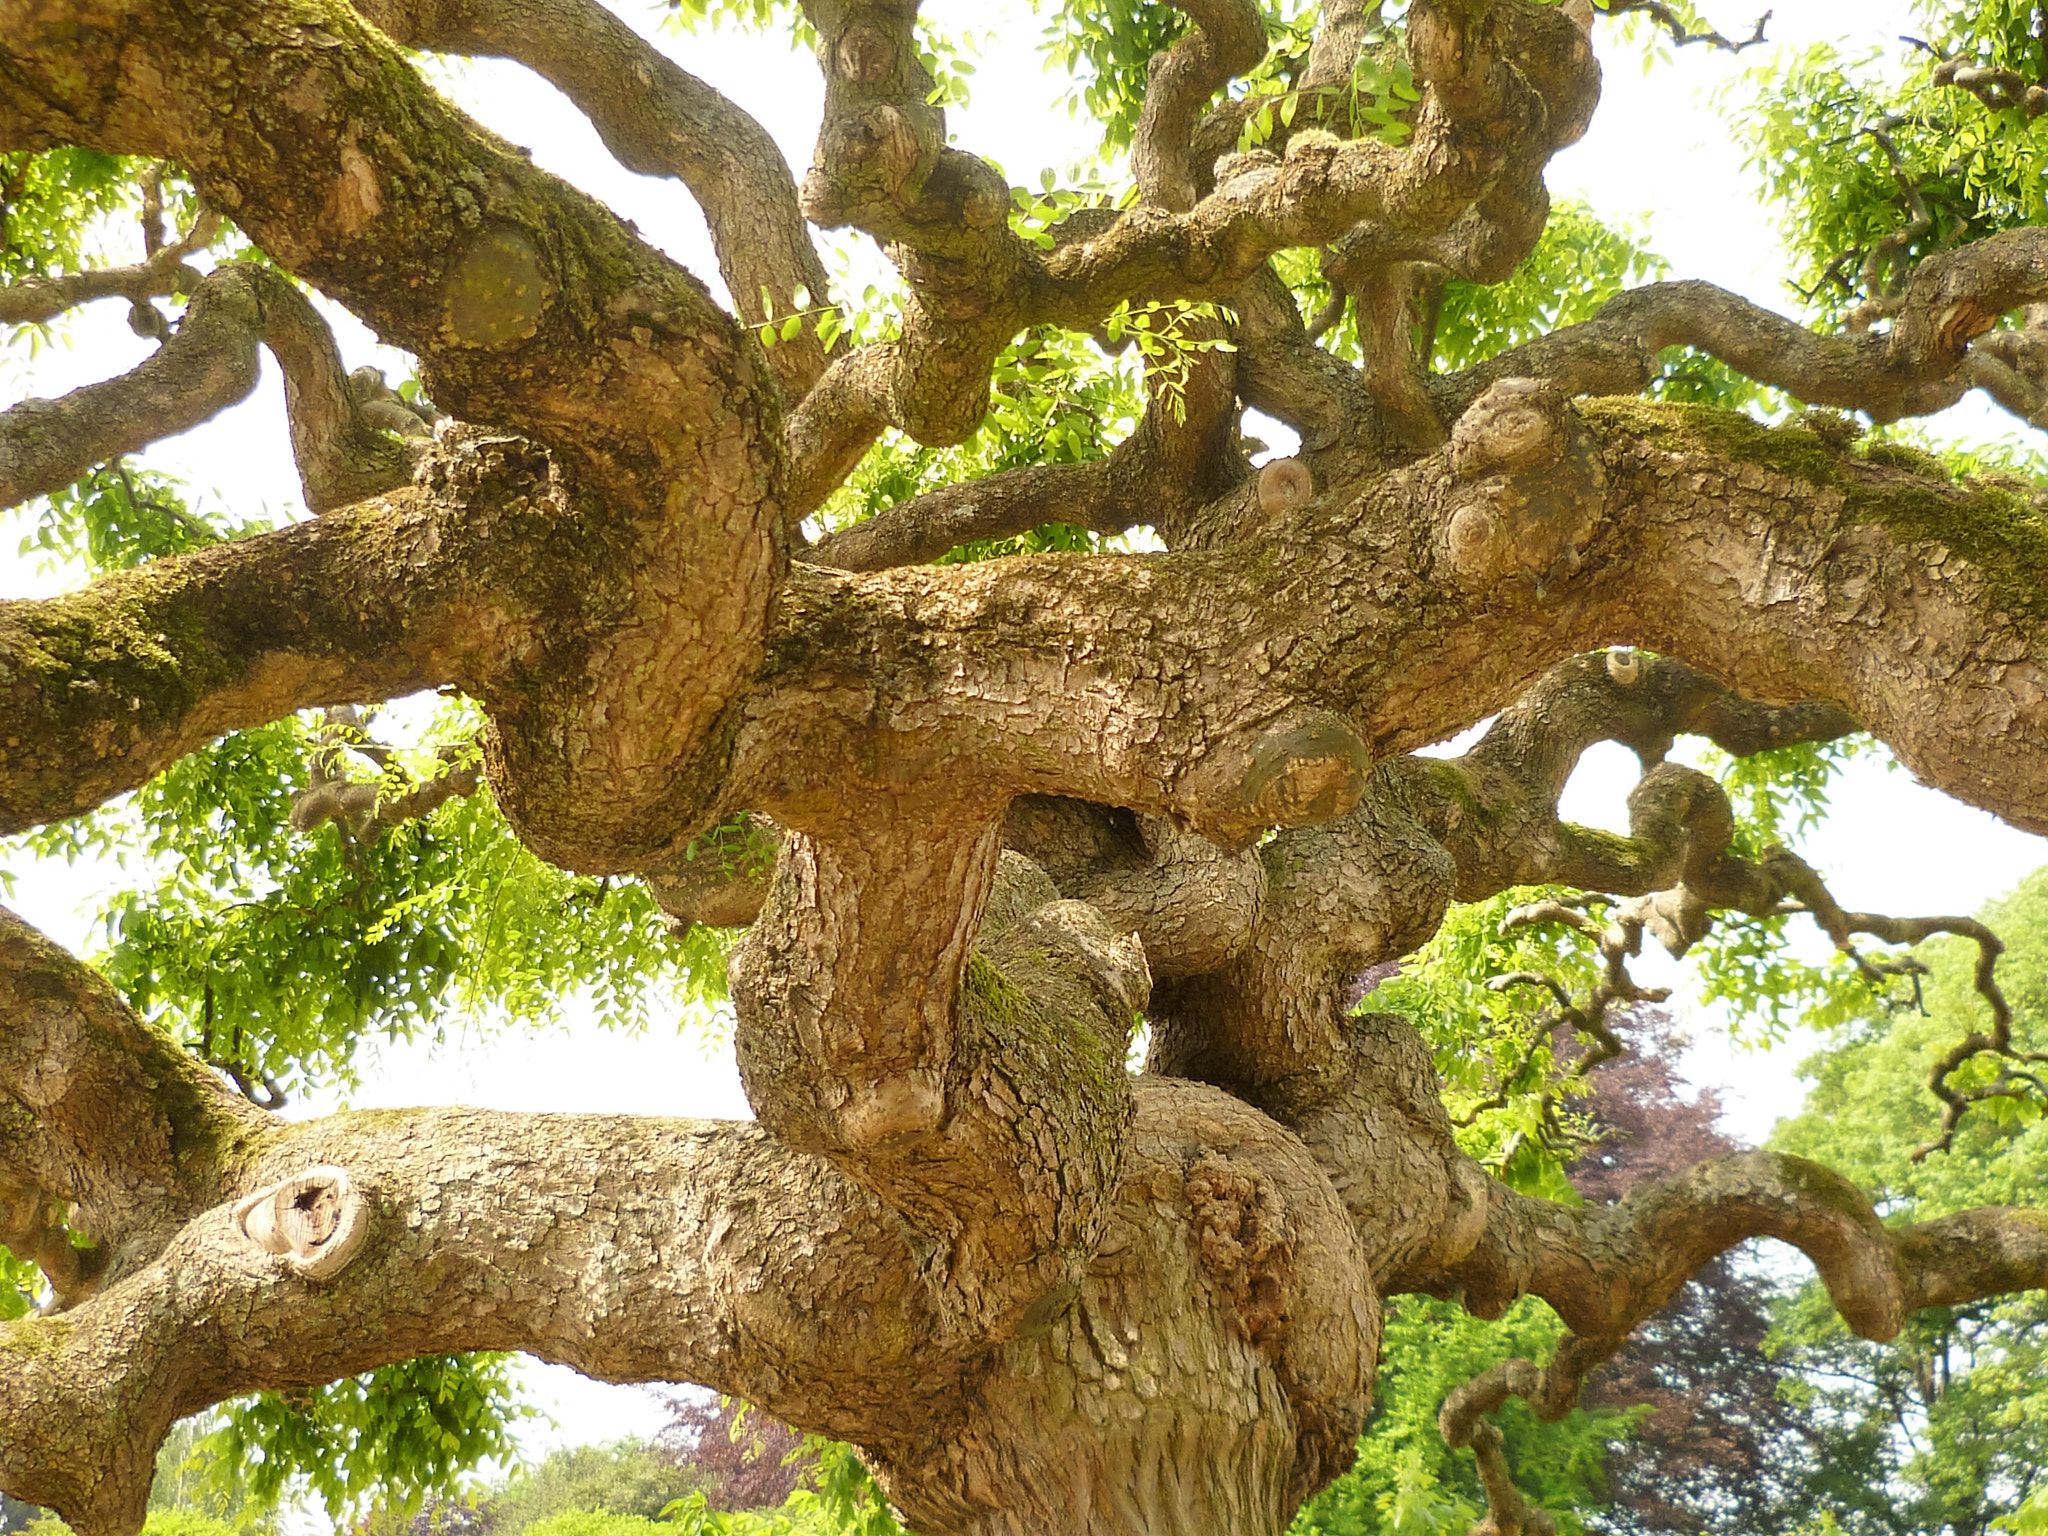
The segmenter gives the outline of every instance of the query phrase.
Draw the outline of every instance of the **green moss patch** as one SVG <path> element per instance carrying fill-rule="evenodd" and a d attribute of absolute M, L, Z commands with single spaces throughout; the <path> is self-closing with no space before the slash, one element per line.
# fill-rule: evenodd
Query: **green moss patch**
<path fill-rule="evenodd" d="M 1696 405 L 1612 399 L 1582 403 L 1582 413 L 1595 430 L 1624 433 L 1674 453 L 1708 454 L 1763 468 L 1782 476 L 1840 492 L 1850 522 L 1881 524 L 1905 542 L 1938 542 L 1976 568 L 2003 609 L 2039 621 L 2048 621 L 2048 519 L 2028 496 L 2015 490 L 1980 484 L 1963 489 L 1950 483 L 1946 469 L 1929 455 L 1895 443 L 1874 443 L 1855 455 L 1841 453 L 1805 426 L 1770 427 L 1740 413 Z"/>

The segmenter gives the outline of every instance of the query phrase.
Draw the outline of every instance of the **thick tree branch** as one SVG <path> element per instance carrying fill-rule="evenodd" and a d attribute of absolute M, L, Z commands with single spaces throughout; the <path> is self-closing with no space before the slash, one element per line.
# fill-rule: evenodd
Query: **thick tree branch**
<path fill-rule="evenodd" d="M 1833 740 L 1858 728 L 1855 719 L 1835 705 L 1814 702 L 1776 706 L 1744 700 L 1713 678 L 1675 660 L 1623 651 L 1594 653 L 1558 665 L 1504 711 L 1473 750 L 1454 760 L 1406 758 L 1388 766 L 1414 813 L 1456 861 L 1459 901 L 1479 901 L 1516 885 L 1561 884 L 1635 897 L 1677 881 L 1694 855 L 1719 859 L 1727 848 L 1725 796 L 1719 802 L 1719 822 L 1693 835 L 1694 814 L 1709 814 L 1718 790 L 1696 773 L 1672 766 L 1655 773 L 1679 735 L 1702 735 L 1738 757 L 1797 742 Z M 1627 840 L 1559 822 L 1555 808 L 1584 750 L 1602 740 L 1619 742 L 1637 753 L 1647 776 L 1631 797 L 1632 833 Z M 1485 806 L 1484 816 L 1466 814 L 1470 806 Z"/>
<path fill-rule="evenodd" d="M 140 784 L 176 758 L 220 734 L 321 705 L 376 701 L 455 681 L 515 732 L 523 719 L 544 739 L 554 730 L 531 685 L 549 664 L 540 625 L 562 640 L 614 618 L 587 587 L 592 546 L 577 505 L 546 461 L 520 442 L 457 432 L 439 443 L 420 484 L 307 523 L 107 575 L 81 593 L 0 604 L 0 823 L 8 832 L 79 812 Z"/>
<path fill-rule="evenodd" d="M 74 1304 L 99 1286 L 152 1260 L 170 1235 L 195 1215 L 222 1200 L 274 1131 L 275 1121 L 243 1102 L 200 1064 L 136 1017 L 104 979 L 0 908 L 0 1186 L 14 1190 L 15 1228 L 47 1234 L 41 1253 L 0 1236 L 19 1256 L 45 1264 L 61 1307 Z M 75 1251 L 63 1226 L 49 1227 L 46 1212 L 52 1202 L 68 1210 L 67 1225 L 93 1240 L 92 1250 Z"/>
<path fill-rule="evenodd" d="M 942 804 L 866 808 L 817 837 L 797 833 L 784 843 L 766 908 L 733 961 L 737 1053 L 750 1100 L 762 1122 L 793 1146 L 821 1154 L 896 1210 L 936 1255 L 930 1269 L 947 1331 L 993 1342 L 1013 1336 L 1048 1298 L 1080 1283 L 1098 1223 L 1121 1178 L 1132 1101 L 1123 1063 L 1132 1019 L 1150 987 L 1141 950 L 1084 907 L 1061 902 L 1043 874 L 1012 854 L 999 875 L 996 827 Z M 908 944 L 927 961 L 906 971 L 897 946 Z"/>
<path fill-rule="evenodd" d="M 1328 711 L 1382 755 L 1450 736 L 1570 654 L 1623 640 L 1684 656 L 1752 698 L 1825 700 L 1889 741 L 1920 776 L 2026 826 L 2047 826 L 2048 688 L 2037 586 L 2043 536 L 2030 503 L 1995 488 L 1963 489 L 1837 453 L 1805 429 L 1772 430 L 1715 412 L 1614 403 L 1590 412 L 1600 449 L 1545 391 L 1518 387 L 1465 417 L 1446 451 L 1391 474 L 1368 475 L 1261 521 L 1250 516 L 1251 487 L 1208 508 L 1175 554 L 1134 558 L 1042 557 L 845 579 L 810 570 L 794 577 L 738 744 L 730 800 L 778 815 L 786 798 L 827 792 L 851 764 L 862 778 L 939 768 L 986 784 L 991 794 L 1050 793 L 1184 816 L 1229 841 L 1233 789 L 1211 748 L 1233 739 L 1228 760 L 1244 766 L 1261 734 L 1230 722 L 1263 721 L 1282 734 L 1306 711 Z"/>
<path fill-rule="evenodd" d="M 238 1392 L 299 1389 L 421 1354 L 519 1348 L 607 1380 L 701 1380 L 840 1435 L 881 1440 L 889 1423 L 934 1421 L 933 1401 L 958 1381 L 958 1362 L 928 1349 L 929 1325 L 912 1258 L 860 1191 L 752 1126 L 428 1110 L 398 1117 L 339 1116 L 281 1133 L 246 1178 L 252 1191 L 321 1167 L 347 1173 L 344 1211 L 363 1234 L 337 1270 L 267 1247 L 265 1235 L 226 1204 L 196 1216 L 153 1263 L 62 1317 L 0 1327 L 0 1487 L 60 1511 L 80 1536 L 127 1536 L 141 1526 L 157 1444 L 173 1421 Z"/>
<path fill-rule="evenodd" d="M 160 350 L 126 375 L 50 400 L 28 400 L 0 415 L 0 508 L 69 485 L 93 466 L 190 429 L 246 398 L 256 385 L 259 343 L 270 347 L 284 374 L 291 437 L 309 510 L 321 512 L 391 490 L 411 479 L 416 453 L 413 445 L 388 435 L 368 421 L 350 391 L 331 332 L 322 318 L 284 277 L 261 266 L 229 265 L 198 281 L 186 316 Z"/>
<path fill-rule="evenodd" d="M 1468 1258 L 1450 1267 L 1431 1290 L 1460 1289 L 1466 1306 L 1482 1316 L 1497 1316 L 1521 1294 L 1534 1293 L 1548 1301 L 1571 1329 L 1547 1368 L 1510 1360 L 1451 1394 L 1440 1420 L 1448 1443 L 1478 1447 L 1484 1466 L 1489 1439 L 1479 1421 L 1512 1396 L 1523 1396 L 1542 1419 L 1559 1420 L 1575 1406 L 1583 1376 L 1615 1352 L 1633 1329 L 1661 1309 L 1702 1265 L 1744 1240 L 1768 1236 L 1798 1247 L 1811 1260 L 1842 1318 L 1858 1336 L 1882 1341 L 1894 1337 L 1910 1312 L 1930 1305 L 1956 1305 L 2018 1290 L 2048 1287 L 2048 1212 L 1986 1207 L 1921 1225 L 1886 1228 L 1860 1190 L 1821 1165 L 1777 1153 L 1748 1153 L 1708 1161 L 1679 1178 L 1635 1192 L 1617 1206 L 1566 1207 L 1493 1187 L 1485 1234 Z M 1521 1501 L 1506 1484 L 1496 1492 L 1496 1519 L 1516 1513 Z"/>
<path fill-rule="evenodd" d="M 1345 479 L 1396 456 L 1394 439 L 1359 370 L 1344 363 L 1316 344 L 1304 325 L 1295 298 L 1269 265 L 1245 284 L 1233 302 L 1238 315 L 1236 385 L 1243 403 L 1286 423 L 1300 433 L 1302 456 L 1331 476 Z"/>
<path fill-rule="evenodd" d="M 757 121 L 712 87 L 677 66 L 594 0 L 361 0 L 355 7 L 400 43 L 444 52 L 515 59 L 554 83 L 587 115 L 612 154 L 630 171 L 682 179 L 705 212 L 722 274 L 739 316 L 755 326 L 770 318 L 764 292 L 778 318 L 828 302 L 828 278 L 798 207 L 795 183 L 777 145 Z M 829 360 L 813 329 L 770 350 L 767 361 L 792 402 L 808 393 Z"/>
<path fill-rule="evenodd" d="M 501 805 L 539 851 L 601 871 L 656 854 L 699 830 L 703 799 L 693 775 L 718 758 L 727 708 L 758 665 L 761 636 L 787 549 L 781 498 L 779 396 L 758 347 L 694 280 L 593 201 L 570 190 L 468 122 L 427 86 L 391 42 L 338 0 L 315 0 L 288 12 L 250 0 L 144 8 L 82 0 L 26 17 L 0 45 L 0 144 L 33 148 L 59 141 L 171 158 L 273 258 L 415 353 L 433 399 L 465 422 L 504 424 L 551 447 L 582 486 L 574 526 L 545 531 L 541 543 L 577 545 L 554 575 L 523 578 L 575 588 L 561 608 L 575 634 L 528 658 L 518 690 L 496 695 L 500 728 L 486 756 Z M 289 704 L 345 701 L 370 668 L 330 671 L 334 692 L 295 678 Z M 629 717 L 651 723 L 638 739 L 606 723 Z M 280 617 L 285 634 L 304 635 L 302 621 Z M 388 615 L 397 598 L 378 596 L 370 607 Z M 339 633 L 370 639 L 344 618 Z"/>
<path fill-rule="evenodd" d="M 270 256 L 347 306 L 388 340 L 414 351 L 434 400 L 466 421 L 511 424 L 603 472 L 622 498 L 637 494 L 657 508 L 676 483 L 732 494 L 738 482 L 767 480 L 765 464 L 744 445 L 764 440 L 776 408 L 755 374 L 760 359 L 690 276 L 640 241 L 617 218 L 478 130 L 426 86 L 390 41 L 337 0 L 289 18 L 243 0 L 222 0 L 194 9 L 125 7 L 84 0 L 11 31 L 0 65 L 10 87 L 0 114 L 0 143 L 32 148 L 59 141 L 177 160 L 212 206 L 227 212 Z M 598 414 L 579 404 L 595 384 L 609 407 Z M 449 239 L 450 209 L 461 209 L 462 239 Z"/>
<path fill-rule="evenodd" d="M 978 427 L 986 408 L 989 369 L 997 352 L 1021 329 L 1040 322 L 1091 329 L 1123 299 L 1226 299 L 1279 248 L 1322 244 L 1363 221 L 1425 234 L 1451 226 L 1495 184 L 1506 161 L 1525 151 L 1543 158 L 1581 132 L 1596 93 L 1597 71 L 1583 33 L 1553 8 L 1506 0 L 1454 18 L 1420 5 L 1409 29 L 1419 77 L 1428 85 L 1410 144 L 1398 150 L 1372 139 L 1344 143 L 1322 132 L 1294 134 L 1284 159 L 1263 152 L 1231 161 L 1216 190 L 1180 214 L 1142 207 L 1103 227 L 1091 221 L 1043 254 L 1007 229 L 1007 189 L 991 166 L 946 146 L 943 115 L 927 102 L 931 88 L 912 37 L 913 13 L 855 0 L 818 1 L 806 10 L 819 29 L 828 85 L 825 127 L 804 195 L 807 213 L 823 225 L 854 224 L 894 247 L 911 289 L 901 339 L 844 382 L 859 408 L 833 407 L 856 425 L 830 432 L 822 403 L 792 433 L 800 507 L 814 507 L 882 426 L 894 426 L 927 443 L 957 442 Z"/>
<path fill-rule="evenodd" d="M 932 561 L 964 543 L 1015 536 L 1053 521 L 1097 532 L 1122 532 L 1130 503 L 1119 492 L 1116 458 L 1123 444 L 1108 459 L 1078 464 L 1029 465 L 940 488 L 885 509 L 871 518 L 826 535 L 802 557 L 821 567 L 850 571 L 875 571 Z"/>
<path fill-rule="evenodd" d="M 2013 69 L 1981 66 L 1960 58 L 1943 59 L 1937 64 L 1930 81 L 1937 88 L 1954 88 L 1967 92 L 1992 111 L 2013 110 L 2032 120 L 2048 110 L 2048 89 Z M 1918 39 L 1905 39 L 1934 52 Z"/>
<path fill-rule="evenodd" d="M 1132 165 L 1141 198 L 1151 205 L 1178 213 L 1192 209 L 1199 198 L 1195 168 L 1190 162 L 1194 132 L 1200 115 L 1214 96 L 1232 80 L 1258 66 L 1268 47 L 1262 17 L 1252 0 L 1179 0 L 1178 6 L 1194 26 L 1150 63 L 1146 90 L 1132 148 Z"/>
<path fill-rule="evenodd" d="M 939 1249 L 906 1240 L 885 1209 L 827 1166 L 850 1147 L 817 1160 L 760 1127 L 445 1110 L 264 1125 L 259 1139 L 192 1143 L 180 1171 L 251 1193 L 192 1215 L 151 1264 L 134 1265 L 63 1319 L 0 1328 L 0 1487 L 58 1509 L 83 1536 L 126 1536 L 141 1524 L 156 1444 L 174 1419 L 242 1391 L 301 1388 L 414 1355 L 518 1347 L 607 1380 L 694 1380 L 740 1394 L 807 1427 L 862 1441 L 914 1519 L 958 1522 L 979 1501 L 1019 1417 L 1044 1414 L 1042 1393 L 1098 1399 L 1103 1430 L 1023 1478 L 1053 1504 L 1105 1479 L 1156 1436 L 1120 1405 L 1131 1370 L 1182 1403 L 1200 1381 L 1223 1414 L 1247 1392 L 1285 1405 L 1287 1450 L 1215 1444 L 1227 1463 L 1246 1453 L 1261 1528 L 1333 1473 L 1357 1433 L 1377 1345 L 1378 1319 L 1352 1227 L 1298 1142 L 1246 1107 L 1191 1084 L 1131 1085 L 1120 1058 L 1142 959 L 1012 855 L 981 927 L 987 954 L 967 970 L 949 1123 L 914 1146 L 868 1143 L 859 1179 L 909 1197 L 898 1213 Z M 836 1038 L 863 1026 L 858 963 L 776 937 L 740 989 L 752 1088 L 770 1114 L 800 1108 L 766 1038 L 779 1033 L 814 1087 L 829 1083 Z M 111 1000 L 92 1028 L 205 1084 L 232 1117 L 253 1114 Z M 848 984 L 822 1013 L 800 992 L 782 1024 L 760 1012 L 764 976 L 823 963 Z M 1038 1387 L 982 1392 L 977 1382 L 1000 1366 L 987 1344 L 1008 1334 Z M 1068 1255 L 1048 1270 L 1034 1264 L 1015 1217 L 1038 1211 Z M 944 1173 L 968 1140 L 995 1133 L 1010 1149 L 965 1180 Z M 860 1120 L 817 1098 L 798 1117 L 845 1132 Z M 121 1081 L 142 1121 L 175 1091 Z M 765 933 L 800 935 L 808 919 L 772 912 Z M 854 915 L 828 903 L 828 924 Z"/>
<path fill-rule="evenodd" d="M 1993 331 L 1974 342 L 1966 363 L 1968 382 L 1991 396 L 2000 406 L 2034 426 L 2048 430 L 2048 304 L 2030 304 L 2025 309 L 2026 325 L 2017 329 Z"/>

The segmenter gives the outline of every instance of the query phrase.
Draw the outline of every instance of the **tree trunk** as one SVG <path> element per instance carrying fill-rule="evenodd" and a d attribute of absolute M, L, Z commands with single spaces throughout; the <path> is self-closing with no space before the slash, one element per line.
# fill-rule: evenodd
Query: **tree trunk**
<path fill-rule="evenodd" d="M 957 1419 L 938 1438 L 872 1448 L 878 1476 L 919 1536 L 1215 1536 L 1278 1536 L 1301 1501 L 1351 1462 L 1377 1359 L 1381 1310 L 1356 1236 L 1302 1143 L 1223 1095 L 1187 1082 L 1142 1078 L 1126 1173 L 1079 1291 L 1056 1291 L 992 1361 Z"/>

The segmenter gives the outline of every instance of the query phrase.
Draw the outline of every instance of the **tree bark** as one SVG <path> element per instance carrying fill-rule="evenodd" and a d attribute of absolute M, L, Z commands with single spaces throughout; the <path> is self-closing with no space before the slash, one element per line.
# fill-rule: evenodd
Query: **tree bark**
<path fill-rule="evenodd" d="M 672 913 L 751 925 L 730 973 L 751 1126 L 435 1110 L 284 1123 L 252 1109 L 61 951 L 0 920 L 0 1239 L 47 1263 L 50 1311 L 0 1329 L 0 1488 L 57 1508 L 83 1536 L 134 1536 L 158 1442 L 175 1417 L 257 1388 L 301 1388 L 428 1352 L 519 1348 L 610 1380 L 697 1380 L 857 1445 L 925 1536 L 1275 1532 L 1349 1460 L 1369 1402 L 1387 1296 L 1454 1293 L 1482 1315 L 1540 1293 L 1575 1330 L 1552 1362 L 1502 1361 L 1445 1404 L 1444 1435 L 1478 1454 L 1497 1530 L 1535 1528 L 1485 1417 L 1517 1394 L 1546 1415 L 1702 1262 L 1755 1234 L 1801 1245 L 1855 1328 L 1882 1338 L 1910 1311 L 2048 1283 L 2048 1217 L 1998 1208 L 1895 1231 L 1827 1170 L 1782 1157 L 1719 1159 L 1610 1209 L 1569 1209 L 1512 1193 L 1460 1151 L 1428 1050 L 1410 1021 L 1352 1009 L 1354 978 L 1427 940 L 1449 905 L 1533 882 L 1582 885 L 1607 915 L 1555 902 L 1515 914 L 1592 933 L 1603 970 L 1588 1000 L 1536 976 L 1597 1042 L 1645 934 L 1682 953 L 1718 911 L 1813 913 L 1836 944 L 1968 932 L 1997 1027 L 1960 1040 L 1932 1086 L 1958 1110 L 1965 1062 L 2020 1063 L 1987 935 L 1958 922 L 1850 912 L 1791 854 L 1738 855 L 1725 793 L 1664 757 L 1682 732 L 1742 753 L 1872 729 L 1920 776 L 2023 827 L 2048 831 L 2048 538 L 2036 500 L 1730 414 L 1578 396 L 1643 388 L 1659 347 L 1689 343 L 1785 388 L 1885 417 L 1938 407 L 1981 379 L 2035 410 L 2031 341 L 1978 342 L 2008 311 L 2048 300 L 2048 247 L 2026 230 L 1932 257 L 1901 290 L 1886 337 L 1822 338 L 1701 285 L 1659 285 L 1456 377 L 1430 378 L 1410 339 L 1411 295 L 1444 272 L 1497 281 L 1532 249 L 1548 210 L 1543 165 L 1582 132 L 1598 94 L 1585 10 L 1520 0 L 1413 0 L 1403 25 L 1420 95 L 1398 147 L 1317 110 L 1238 154 L 1245 104 L 1209 99 L 1260 60 L 1252 7 L 1193 0 L 1140 118 L 1139 205 L 1075 215 L 1044 250 L 1011 227 L 1005 179 L 950 140 L 907 3 L 808 0 L 828 93 L 816 160 L 799 193 L 758 125 L 578 0 L 198 0 L 181 5 L 29 0 L 0 42 L 0 150 L 67 144 L 171 158 L 274 259 L 410 350 L 451 426 L 418 450 L 367 435 L 282 278 L 218 272 L 143 373 L 0 417 L 0 486 L 26 495 L 139 438 L 136 389 L 170 380 L 197 414 L 245 387 L 258 333 L 285 361 L 314 522 L 115 575 L 78 594 L 0 605 L 0 831 L 91 810 L 219 734 L 312 708 L 453 685 L 481 703 L 489 787 L 528 846 L 566 869 L 647 876 Z M 1026 326 L 1098 327 L 1120 304 L 1224 301 L 1228 337 L 1107 461 L 944 489 L 788 560 L 795 534 L 887 427 L 947 445 L 979 427 L 996 356 Z M 823 282 L 801 215 L 885 241 L 907 284 L 899 336 L 864 347 L 776 354 L 626 225 L 452 112 L 365 16 L 418 43 L 520 56 L 565 84 L 628 162 L 674 171 L 702 198 L 746 322 Z M 1104 532 L 1151 520 L 1169 551 L 923 566 L 959 538 L 1017 532 L 1059 515 Z M 1556 802 L 1582 751 L 1609 739 L 1642 759 L 1627 837 L 1562 823 Z M 1354 369 L 1317 347 L 1269 257 L 1322 246 L 1368 354 Z M 1365 9 L 1332 3 L 1302 87 L 1325 106 L 1366 45 Z M 1252 471 L 1235 434 L 1245 403 L 1303 426 L 1303 456 Z M 0 299 L 0 315 L 165 283 L 152 268 Z M 747 856 L 693 871 L 700 835 L 747 815 Z M 1405 755 L 1498 713 L 1480 745 L 1452 761 Z M 1150 1026 L 1149 1071 L 1126 1070 L 1137 1024 Z"/>

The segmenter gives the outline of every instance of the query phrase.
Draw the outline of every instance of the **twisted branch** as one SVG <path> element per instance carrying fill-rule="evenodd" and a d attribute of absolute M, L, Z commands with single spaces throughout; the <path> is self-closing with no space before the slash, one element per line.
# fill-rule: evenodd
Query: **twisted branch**
<path fill-rule="evenodd" d="M 687 73 L 594 0 L 470 0 L 454 5 L 416 0 L 358 0 L 356 8 L 402 44 L 453 53 L 515 59 L 554 84 L 588 117 L 608 149 L 624 167 L 640 174 L 673 176 L 686 184 L 705 214 L 721 272 L 737 313 L 752 326 L 826 303 L 830 281 L 797 204 L 795 182 L 777 145 L 758 121 L 711 86 Z M 813 329 L 768 350 L 767 362 L 792 402 L 809 392 L 831 360 Z"/>
<path fill-rule="evenodd" d="M 374 426 L 350 390 L 331 331 L 307 300 L 281 274 L 261 266 L 235 263 L 197 281 L 185 318 L 160 350 L 129 373 L 52 400 L 27 400 L 0 415 L 0 508 L 70 485 L 95 464 L 120 457 L 207 421 L 251 394 L 257 379 L 257 345 L 269 345 L 284 374 L 290 432 L 308 508 L 319 513 L 391 490 L 411 479 L 417 449 Z"/>
<path fill-rule="evenodd" d="M 1823 336 L 1704 282 L 1689 281 L 1649 285 L 1617 296 L 1593 319 L 1558 331 L 1430 386 L 1453 416 L 1485 386 L 1502 377 L 1525 375 L 1553 379 L 1574 394 L 1637 394 L 1655 377 L 1657 353 L 1682 344 L 1707 352 L 1758 382 L 1777 387 L 1810 404 L 1862 411 L 1883 422 L 1944 409 L 1972 388 L 1971 345 L 1991 332 L 2002 315 L 2048 299 L 2048 232 L 2017 228 L 1929 258 L 1917 266 L 1887 307 L 1894 323 L 1886 335 Z"/>
<path fill-rule="evenodd" d="M 1991 1206 L 1893 1230 L 1884 1227 L 1863 1192 L 1830 1170 L 1800 1158 L 1761 1151 L 1708 1160 L 1677 1178 L 1639 1190 L 1612 1207 L 1564 1207 L 1493 1187 L 1486 1232 L 1469 1256 L 1446 1272 L 1445 1286 L 1462 1285 L 1467 1306 L 1481 1316 L 1496 1316 L 1525 1291 L 1545 1298 L 1571 1329 L 1545 1368 L 1520 1359 L 1501 1363 L 1450 1394 L 1439 1420 L 1446 1443 L 1478 1449 L 1486 1467 L 1489 1441 L 1482 1419 L 1512 1396 L 1523 1397 L 1540 1418 L 1553 1422 L 1573 1409 L 1586 1373 L 1611 1356 L 1637 1326 L 1663 1308 L 1699 1268 L 1741 1241 L 1768 1236 L 1798 1247 L 1809 1258 L 1846 1324 L 1861 1337 L 1881 1341 L 1895 1336 L 1909 1312 L 2048 1285 L 2048 1212 Z M 1505 1477 L 1487 1479 L 1493 1515 L 1477 1531 L 1544 1528 Z"/>
<path fill-rule="evenodd" d="M 1234 78 L 1255 68 L 1265 57 L 1267 45 L 1262 16 L 1252 0 L 1176 0 L 1177 6 L 1195 25 L 1152 61 L 1132 149 L 1132 166 L 1142 200 L 1173 212 L 1188 212 L 1198 200 L 1196 171 L 1191 159 L 1197 118 L 1214 96 Z"/>

